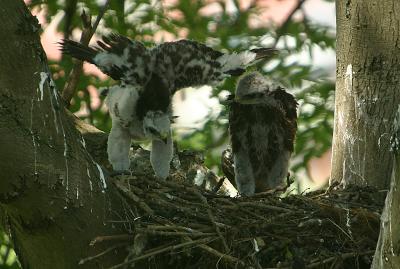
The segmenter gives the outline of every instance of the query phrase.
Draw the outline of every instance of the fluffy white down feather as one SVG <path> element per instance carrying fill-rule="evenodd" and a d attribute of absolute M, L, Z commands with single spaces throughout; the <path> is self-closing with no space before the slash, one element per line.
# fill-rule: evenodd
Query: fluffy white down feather
<path fill-rule="evenodd" d="M 151 111 L 146 114 L 144 121 L 140 121 L 136 116 L 136 105 L 139 98 L 138 88 L 129 86 L 124 87 L 114 86 L 110 88 L 106 101 L 106 105 L 108 106 L 112 121 L 112 127 L 108 139 L 108 147 L 107 145 L 108 158 L 115 171 L 128 171 L 130 166 L 129 154 L 131 139 L 141 140 L 148 139 L 152 139 L 152 145 L 150 161 L 156 175 L 164 180 L 169 175 L 170 165 L 173 155 L 173 143 L 170 125 L 169 115 L 165 113 Z M 149 127 L 154 128 L 161 134 L 166 136 L 166 143 L 153 135 L 147 131 Z"/>

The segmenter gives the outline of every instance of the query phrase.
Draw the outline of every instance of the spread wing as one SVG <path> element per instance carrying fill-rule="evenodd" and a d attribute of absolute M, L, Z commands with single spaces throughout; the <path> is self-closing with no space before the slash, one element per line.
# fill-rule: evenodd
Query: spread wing
<path fill-rule="evenodd" d="M 270 57 L 277 52 L 275 49 L 263 48 L 236 53 L 226 54 L 215 50 L 201 43 L 188 40 L 181 40 L 179 41 L 163 43 L 153 49 L 152 53 L 155 57 L 155 71 L 160 76 L 171 83 L 172 93 L 180 89 L 185 87 L 205 85 L 213 85 L 218 83 L 227 77 L 233 75 L 240 75 L 244 72 L 246 67 L 263 58 Z"/>
<path fill-rule="evenodd" d="M 120 80 L 128 84 L 134 85 L 135 84 L 143 85 L 147 83 L 151 73 L 152 62 L 149 52 L 142 43 L 130 40 L 129 38 L 116 34 L 111 34 L 108 36 L 103 36 L 102 41 L 98 41 L 98 47 L 91 47 L 85 46 L 77 42 L 70 40 L 62 40 L 60 43 L 62 52 L 71 56 L 77 59 L 91 63 L 95 65 L 103 72 L 115 80 Z"/>

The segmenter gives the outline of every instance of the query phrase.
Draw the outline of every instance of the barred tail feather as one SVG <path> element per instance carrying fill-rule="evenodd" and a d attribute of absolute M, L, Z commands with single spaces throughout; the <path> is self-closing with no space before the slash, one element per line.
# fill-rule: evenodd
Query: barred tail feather
<path fill-rule="evenodd" d="M 66 54 L 71 56 L 74 58 L 94 64 L 94 59 L 96 55 L 97 55 L 99 51 L 71 40 L 69 40 L 65 39 L 58 43 L 61 45 L 61 50 L 63 54 Z"/>
<path fill-rule="evenodd" d="M 65 39 L 60 42 L 61 48 L 62 53 L 70 56 L 79 60 L 88 62 L 95 65 L 104 73 L 116 80 L 120 80 L 123 75 L 122 70 L 116 66 L 112 64 L 112 60 L 118 62 L 119 58 L 112 53 L 108 53 L 104 51 L 100 48 L 96 48 L 86 46 L 74 41 Z M 98 61 L 102 59 L 104 61 Z"/>

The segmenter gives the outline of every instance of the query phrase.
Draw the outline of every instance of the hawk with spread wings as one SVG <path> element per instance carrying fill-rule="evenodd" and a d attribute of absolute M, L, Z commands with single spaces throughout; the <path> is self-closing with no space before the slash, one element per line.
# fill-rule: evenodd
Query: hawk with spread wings
<path fill-rule="evenodd" d="M 171 98 L 176 91 L 182 88 L 206 85 L 214 85 L 219 83 L 229 76 L 242 74 L 246 67 L 261 59 L 270 57 L 276 53 L 275 49 L 261 48 L 235 53 L 226 54 L 212 49 L 203 44 L 194 41 L 184 40 L 163 43 L 152 48 L 147 48 L 141 43 L 117 34 L 112 34 L 99 40 L 96 47 L 88 47 L 70 40 L 64 40 L 60 43 L 62 52 L 80 60 L 95 64 L 102 72 L 121 83 L 110 88 L 106 101 L 112 120 L 112 127 L 108 141 L 108 156 L 114 170 L 119 171 L 129 170 L 129 152 L 131 139 L 141 139 L 146 138 L 152 140 L 151 161 L 155 174 L 161 178 L 166 178 L 169 173 L 170 162 L 173 154 L 173 145 L 171 130 L 172 109 Z"/>

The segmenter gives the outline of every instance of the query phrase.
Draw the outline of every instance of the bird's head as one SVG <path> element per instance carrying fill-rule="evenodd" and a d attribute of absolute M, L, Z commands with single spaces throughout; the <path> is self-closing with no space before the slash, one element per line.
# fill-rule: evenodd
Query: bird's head
<path fill-rule="evenodd" d="M 270 92 L 271 86 L 268 82 L 263 76 L 263 75 L 258 72 L 253 72 L 246 74 L 239 80 L 235 93 L 235 97 L 234 101 L 241 104 L 257 104 L 263 102 L 264 96 Z"/>
<path fill-rule="evenodd" d="M 291 118 L 297 118 L 297 108 L 298 104 L 294 96 L 286 91 L 279 85 L 265 78 L 259 72 L 253 72 L 245 75 L 239 80 L 234 97 L 231 97 L 231 100 L 228 99 L 229 102 L 233 102 L 242 105 L 260 105 L 273 107 L 282 110 Z"/>
<path fill-rule="evenodd" d="M 169 114 L 161 111 L 148 111 L 145 116 L 143 120 L 143 128 L 145 136 L 151 139 L 155 139 L 163 141 L 165 143 L 167 143 L 167 139 L 170 133 L 171 121 Z"/>

